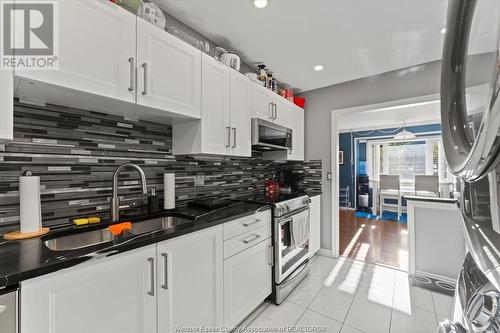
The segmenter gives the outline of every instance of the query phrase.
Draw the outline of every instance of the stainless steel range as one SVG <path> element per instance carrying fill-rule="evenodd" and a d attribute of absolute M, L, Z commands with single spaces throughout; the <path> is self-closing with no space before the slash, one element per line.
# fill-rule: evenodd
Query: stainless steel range
<path fill-rule="evenodd" d="M 298 197 L 274 203 L 273 234 L 275 263 L 274 272 L 274 291 L 276 304 L 280 304 L 301 281 L 309 273 L 309 239 L 310 233 L 309 220 L 310 210 L 309 206 L 310 200 L 307 195 Z"/>
<path fill-rule="evenodd" d="M 274 258 L 274 279 L 273 292 L 275 303 L 280 304 L 307 275 L 310 269 L 309 264 L 310 210 L 309 205 L 311 201 L 309 196 L 299 193 L 292 193 L 290 194 L 282 194 L 273 198 L 269 198 L 264 195 L 245 199 L 246 202 L 253 202 L 261 204 L 271 204 L 274 206 L 273 211 L 273 236 Z"/>

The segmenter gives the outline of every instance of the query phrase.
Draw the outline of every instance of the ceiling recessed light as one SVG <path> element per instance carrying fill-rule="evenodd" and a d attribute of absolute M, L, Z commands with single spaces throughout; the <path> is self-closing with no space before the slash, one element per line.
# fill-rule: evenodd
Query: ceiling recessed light
<path fill-rule="evenodd" d="M 442 28 L 440 31 L 441 34 L 445 34 L 446 32 L 446 28 Z"/>
<path fill-rule="evenodd" d="M 320 71 L 324 69 L 324 66 L 322 65 L 316 65 L 315 67 L 314 65 L 314 70 L 316 71 Z"/>
<path fill-rule="evenodd" d="M 268 0 L 254 0 L 253 2 L 255 7 L 260 9 L 265 8 L 268 4 Z"/>

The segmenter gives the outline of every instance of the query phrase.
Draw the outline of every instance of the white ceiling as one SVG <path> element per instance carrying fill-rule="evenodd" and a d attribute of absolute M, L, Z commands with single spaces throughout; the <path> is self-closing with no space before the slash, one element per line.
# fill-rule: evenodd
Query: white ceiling
<path fill-rule="evenodd" d="M 441 30 L 445 24 L 447 0 L 270 0 L 267 9 L 255 9 L 251 0 L 154 0 L 166 11 L 227 49 L 237 51 L 247 63 L 265 62 L 279 80 L 299 90 L 305 91 L 441 59 L 443 36 Z M 323 71 L 317 72 L 312 69 L 317 63 L 326 66 Z"/>

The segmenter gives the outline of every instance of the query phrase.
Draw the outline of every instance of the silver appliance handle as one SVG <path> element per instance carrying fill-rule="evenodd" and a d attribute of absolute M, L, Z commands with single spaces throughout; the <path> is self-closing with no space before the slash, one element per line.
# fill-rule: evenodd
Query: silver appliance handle
<path fill-rule="evenodd" d="M 147 293 L 151 296 L 155 296 L 155 259 L 151 257 L 149 257 L 148 260 L 150 267 L 150 289 Z"/>
<path fill-rule="evenodd" d="M 168 290 L 168 255 L 167 253 L 163 253 L 161 254 L 164 260 L 164 283 L 161 287 L 166 290 Z"/>
<path fill-rule="evenodd" d="M 233 143 L 232 148 L 236 148 L 236 135 L 237 137 L 236 133 L 237 129 L 234 127 L 232 128 L 233 132 Z"/>
<path fill-rule="evenodd" d="M 449 2 L 446 21 L 446 34 L 444 40 L 441 75 L 441 118 L 443 145 L 448 165 L 454 174 L 467 181 L 477 180 L 494 168 L 500 161 L 500 142 L 497 138 L 497 134 L 500 127 L 500 116 L 497 111 L 500 106 L 498 98 L 500 69 L 496 68 L 490 88 L 491 94 L 487 102 L 488 106 L 483 115 L 482 122 L 476 137 L 470 132 L 467 117 L 466 80 L 466 71 L 469 41 L 474 13 L 476 8 L 477 0 L 455 0 Z"/>
<path fill-rule="evenodd" d="M 227 135 L 227 139 L 226 148 L 229 148 L 231 145 L 230 140 L 231 142 L 231 128 L 232 127 L 228 126 L 226 128 Z"/>
<path fill-rule="evenodd" d="M 258 219 L 254 219 L 254 221 L 250 222 L 243 223 L 244 228 L 245 227 L 249 227 L 255 224 L 260 222 L 262 220 Z"/>
<path fill-rule="evenodd" d="M 274 110 L 273 105 L 275 104 L 271 102 L 269 104 L 269 119 L 272 120 L 273 120 Z"/>
<path fill-rule="evenodd" d="M 249 237 L 243 240 L 243 243 L 248 244 L 252 243 L 262 237 L 261 236 L 261 235 L 256 234 L 256 235 Z"/>
<path fill-rule="evenodd" d="M 127 60 L 129 61 L 130 69 L 130 78 L 128 91 L 134 91 L 135 89 L 135 70 L 134 61 L 134 57 L 131 57 Z"/>
<path fill-rule="evenodd" d="M 303 208 L 291 212 L 280 217 L 279 217 L 276 219 L 279 224 L 282 224 L 291 221 L 293 216 L 308 210 L 310 210 L 310 208 L 308 207 L 303 207 Z"/>
<path fill-rule="evenodd" d="M 281 288 L 285 288 L 291 284 L 295 283 L 295 279 L 299 276 L 302 271 L 308 267 L 309 261 L 310 260 L 305 260 L 300 266 L 296 268 L 294 272 L 286 278 L 284 282 L 281 284 L 280 285 Z"/>
<path fill-rule="evenodd" d="M 274 264 L 274 247 L 271 245 L 269 245 L 270 252 L 270 256 L 268 264 L 271 266 L 275 265 Z"/>
<path fill-rule="evenodd" d="M 272 119 L 276 120 L 278 117 L 278 106 L 275 102 L 274 105 L 274 118 Z"/>
<path fill-rule="evenodd" d="M 142 94 L 145 95 L 149 94 L 148 93 L 148 67 L 147 63 L 143 63 L 142 65 L 144 77 L 144 86 Z"/>

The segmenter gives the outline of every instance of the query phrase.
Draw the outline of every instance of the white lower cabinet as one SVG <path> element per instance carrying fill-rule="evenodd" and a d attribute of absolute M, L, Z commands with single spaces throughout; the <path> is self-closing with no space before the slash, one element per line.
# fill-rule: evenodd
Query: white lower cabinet
<path fill-rule="evenodd" d="M 311 196 L 310 211 L 310 234 L 309 253 L 311 257 L 318 252 L 320 248 L 321 238 L 321 195 Z"/>
<path fill-rule="evenodd" d="M 203 328 L 207 329 L 236 325 L 253 311 L 272 291 L 272 251 L 270 235 L 254 236 L 264 227 L 270 227 L 270 211 L 256 213 L 246 219 L 239 219 L 190 234 L 109 257 L 96 259 L 76 266 L 21 282 L 20 322 L 22 333 L 168 333 L 185 330 Z M 224 227 L 232 224 L 228 231 L 234 232 L 242 222 L 246 230 L 225 241 L 229 242 L 243 235 L 242 241 L 249 246 L 224 260 Z"/>
<path fill-rule="evenodd" d="M 158 333 L 168 333 L 180 331 L 184 328 L 195 327 L 221 327 L 223 319 L 223 236 L 222 225 L 158 244 L 157 252 L 158 266 Z"/>
<path fill-rule="evenodd" d="M 231 257 L 224 261 L 224 325 L 229 328 L 235 326 L 247 316 L 272 293 L 272 255 L 271 238 L 267 239 L 254 246 Z"/>
<path fill-rule="evenodd" d="M 28 280 L 21 283 L 20 321 L 21 333 L 148 333 L 156 331 L 156 287 L 151 274 L 154 270 L 154 263 L 156 256 L 156 246 L 152 245 L 143 248 L 110 257 L 92 261 L 47 275 Z"/>

